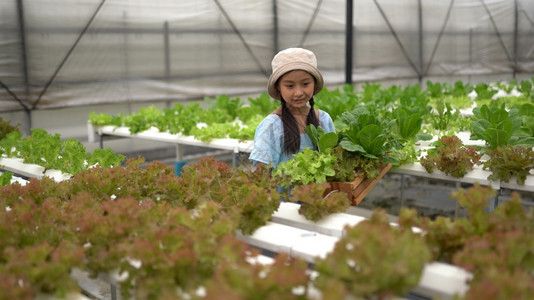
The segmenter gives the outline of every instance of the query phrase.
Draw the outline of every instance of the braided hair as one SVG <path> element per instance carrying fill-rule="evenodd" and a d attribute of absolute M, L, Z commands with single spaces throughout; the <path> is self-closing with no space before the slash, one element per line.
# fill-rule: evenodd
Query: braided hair
<path fill-rule="evenodd" d="M 283 149 L 284 153 L 289 154 L 293 154 L 298 152 L 300 148 L 300 133 L 298 125 L 296 120 L 286 104 L 286 102 L 282 97 L 281 102 L 282 107 L 281 119 L 283 124 L 284 134 L 284 140 Z M 315 113 L 314 106 L 314 99 L 313 97 L 309 100 L 310 108 L 309 112 L 306 118 L 306 126 L 312 124 L 317 127 L 319 126 L 319 122 Z"/>

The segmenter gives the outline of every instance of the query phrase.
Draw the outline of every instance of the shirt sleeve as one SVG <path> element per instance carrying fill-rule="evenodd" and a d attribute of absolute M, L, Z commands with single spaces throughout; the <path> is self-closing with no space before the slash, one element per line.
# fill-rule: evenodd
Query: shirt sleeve
<path fill-rule="evenodd" d="M 319 126 L 323 128 L 323 130 L 327 133 L 332 132 L 336 132 L 333 121 L 331 117 L 327 112 L 320 110 L 319 113 Z"/>
<path fill-rule="evenodd" d="M 257 165 L 257 162 L 276 165 L 279 163 L 282 151 L 282 144 L 283 130 L 280 119 L 277 115 L 271 114 L 264 119 L 258 126 L 255 132 L 254 143 L 254 147 L 248 159 L 253 162 L 253 165 Z"/>

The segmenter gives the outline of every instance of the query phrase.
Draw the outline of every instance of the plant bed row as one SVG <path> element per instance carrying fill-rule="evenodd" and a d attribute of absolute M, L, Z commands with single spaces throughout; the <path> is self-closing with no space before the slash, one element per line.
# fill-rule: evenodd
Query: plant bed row
<path fill-rule="evenodd" d="M 9 171 L 20 171 L 22 176 L 39 178 L 45 176 L 51 177 L 60 181 L 79 172 L 95 165 L 106 166 L 118 166 L 124 161 L 125 157 L 115 153 L 110 149 L 96 149 L 91 153 L 87 152 L 85 148 L 81 142 L 75 139 L 70 139 L 62 140 L 60 134 L 50 134 L 44 130 L 39 128 L 35 128 L 31 129 L 31 135 L 25 136 L 21 133 L 17 126 L 11 126 L 10 122 L 6 122 L 0 118 L 0 160 L 0 166 Z"/>
<path fill-rule="evenodd" d="M 355 177 L 346 167 L 356 167 L 364 172 L 374 172 L 371 178 L 377 175 L 380 163 L 392 163 L 392 169 L 420 162 L 428 173 L 438 170 L 453 178 L 462 178 L 477 164 L 492 172 L 486 180 L 494 182 L 502 181 L 506 184 L 512 180 L 522 186 L 533 168 L 534 147 L 534 105 L 533 80 L 473 84 L 457 82 L 453 85 L 428 82 L 426 91 L 418 85 L 383 87 L 379 84 L 365 84 L 359 92 L 349 85 L 336 90 L 325 89 L 315 97 L 317 106 L 332 115 L 338 136 L 338 142 L 327 147 L 333 149 L 337 144 L 342 151 L 335 150 L 328 153 L 317 144 L 321 136 L 316 131 L 314 140 L 321 155 L 307 153 L 303 159 L 312 159 L 322 167 L 312 170 L 297 170 L 294 163 L 278 173 L 286 172 L 290 178 L 300 172 L 305 175 L 290 184 L 330 181 L 351 182 Z M 127 119 L 142 119 L 143 129 L 156 128 L 163 134 L 192 134 L 187 130 L 170 130 L 159 122 L 164 114 L 171 123 L 190 116 L 191 112 L 185 113 L 185 107 L 179 105 L 174 111 L 159 111 L 153 108 L 128 117 L 91 114 L 90 123 L 96 126 L 116 122 L 115 126 L 125 126 L 133 133 L 140 132 L 139 127 Z M 224 120 L 233 122 L 245 118 L 238 116 L 240 111 L 254 112 L 266 115 L 271 112 L 273 101 L 263 95 L 256 99 L 250 99 L 250 106 L 245 105 L 238 99 L 229 99 L 227 95 L 211 101 L 212 107 L 203 112 L 196 107 L 191 108 L 200 116 L 228 111 Z M 462 144 L 452 142 L 457 135 L 468 132 L 469 142 L 461 138 Z M 198 118 L 193 118 L 192 128 L 203 122 Z M 459 111 L 463 109 L 471 111 L 467 117 Z M 207 128 L 218 123 L 212 119 Z M 421 148 L 421 144 L 427 144 L 426 150 Z"/>
<path fill-rule="evenodd" d="M 330 254 L 315 259 L 313 268 L 318 276 L 313 279 L 308 275 L 308 262 L 280 253 L 271 266 L 252 265 L 246 261 L 260 254 L 235 237 L 237 232 L 243 235 L 253 235 L 268 222 L 280 204 L 279 183 L 269 176 L 270 169 L 260 168 L 254 172 L 246 172 L 209 159 L 205 159 L 184 169 L 184 176 L 176 177 L 171 169 L 159 163 L 152 163 L 144 169 L 139 168 L 141 161 L 129 161 L 127 166 L 110 168 L 97 167 L 85 170 L 62 182 L 56 182 L 46 177 L 40 180 L 32 179 L 24 186 L 12 184 L 0 190 L 0 247 L 0 275 L 5 286 L 0 292 L 0 298 L 17 299 L 32 299 L 40 292 L 62 296 L 79 289 L 70 275 L 72 268 L 79 268 L 94 276 L 119 271 L 121 292 L 139 299 L 174 297 L 187 297 L 202 299 L 257 296 L 259 292 L 280 299 L 306 299 L 311 297 L 307 288 L 311 283 L 325 299 L 342 298 L 351 295 L 355 297 L 378 297 L 403 296 L 418 285 L 425 265 L 435 261 L 452 263 L 474 274 L 464 298 L 471 299 L 498 297 L 532 296 L 534 291 L 530 263 L 532 252 L 532 214 L 525 211 L 517 197 L 501 205 L 489 215 L 485 210 L 488 200 L 496 191 L 478 186 L 454 195 L 469 212 L 469 218 L 453 220 L 446 218 L 431 219 L 418 217 L 415 210 L 402 210 L 397 226 L 391 226 L 383 211 L 377 210 L 371 218 L 346 229 Z M 313 184 L 294 188 L 294 197 L 315 196 L 317 202 L 322 201 L 325 187 Z M 492 286 L 491 295 L 487 296 L 486 286 Z M 420 228 L 424 234 L 412 231 L 414 227 Z"/>

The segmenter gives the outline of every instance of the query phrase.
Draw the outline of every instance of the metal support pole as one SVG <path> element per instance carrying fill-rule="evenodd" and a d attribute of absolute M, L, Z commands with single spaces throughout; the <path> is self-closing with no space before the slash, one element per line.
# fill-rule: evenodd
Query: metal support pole
<path fill-rule="evenodd" d="M 433 62 L 434 57 L 440 43 L 442 37 L 451 14 L 452 8 L 454 4 L 454 0 L 451 0 L 444 22 L 442 26 L 435 45 L 432 52 L 428 63 L 423 73 L 423 76 L 427 75 L 430 68 Z"/>
<path fill-rule="evenodd" d="M 346 48 L 345 55 L 346 53 L 345 74 L 345 84 L 352 84 L 352 80 L 353 50 L 353 0 L 347 0 L 346 3 Z"/>
<path fill-rule="evenodd" d="M 117 290 L 116 286 L 112 283 L 110 284 L 111 300 L 117 300 Z"/>
<path fill-rule="evenodd" d="M 468 51 L 469 58 L 469 62 L 471 68 L 473 62 L 472 57 L 473 38 L 473 31 L 472 27 L 469 31 L 469 53 Z M 468 76 L 468 81 L 471 82 L 471 75 Z M 472 72 L 468 73 L 471 74 L 471 73 Z"/>
<path fill-rule="evenodd" d="M 512 62 L 512 59 L 509 53 L 503 40 L 500 32 L 497 25 L 495 20 L 484 0 L 481 0 L 482 3 L 486 11 L 493 26 L 495 33 L 506 56 L 509 62 Z"/>
<path fill-rule="evenodd" d="M 419 35 L 418 40 L 419 38 L 419 65 L 418 80 L 420 85 L 422 84 L 423 76 L 423 69 L 424 71 L 423 64 L 423 20 L 422 5 L 422 1 L 418 0 L 418 7 Z"/>
<path fill-rule="evenodd" d="M 85 34 L 89 27 L 92 23 L 96 16 L 99 12 L 106 0 L 102 0 L 95 11 L 86 25 L 81 32 L 78 37 L 65 56 L 58 66 L 53 74 L 39 95 L 36 101 L 32 104 L 32 109 L 35 109 L 38 103 L 41 101 L 42 97 L 45 93 L 54 80 L 61 69 L 79 43 L 82 38 Z"/>
<path fill-rule="evenodd" d="M 258 59 L 254 53 L 252 49 L 243 36 L 224 8 L 220 2 L 220 0 L 213 0 L 217 6 L 224 17 L 232 28 L 234 32 L 242 43 L 245 48 L 250 55 L 251 57 L 256 63 L 261 72 L 268 78 L 270 76 L 270 72 L 269 72 L 263 68 L 263 65 Z"/>
<path fill-rule="evenodd" d="M 404 200 L 404 174 L 401 174 L 401 178 L 400 195 L 400 207 L 402 208 L 404 204 L 403 202 Z"/>
<path fill-rule="evenodd" d="M 472 48 L 473 50 L 473 31 L 472 27 L 469 31 L 469 62 L 472 63 L 473 61 Z"/>
<path fill-rule="evenodd" d="M 32 121 L 32 114 L 31 110 L 25 110 L 25 122 L 26 124 L 25 131 L 24 131 L 27 136 L 31 135 Z"/>
<path fill-rule="evenodd" d="M 163 31 L 164 37 L 164 56 L 165 62 L 164 60 L 165 66 L 165 77 L 168 79 L 170 75 L 170 53 L 169 34 L 169 28 L 168 21 L 165 21 L 164 24 L 164 33 Z"/>
<path fill-rule="evenodd" d="M 24 19 L 23 0 L 17 0 L 17 9 L 19 25 L 20 40 L 21 48 L 22 71 L 24 83 L 25 93 L 24 99 L 20 99 L 20 103 L 23 107 L 25 111 L 25 132 L 27 136 L 31 134 L 32 121 L 31 116 L 31 110 L 23 103 L 28 101 L 30 96 L 29 83 L 29 76 L 28 69 L 25 33 L 26 33 Z"/>
<path fill-rule="evenodd" d="M 128 22 L 128 18 L 126 10 L 124 10 L 122 16 L 122 23 L 124 32 L 122 38 L 123 66 L 124 68 L 123 75 L 124 73 L 126 92 L 127 90 L 126 96 L 126 100 L 128 103 L 129 110 L 127 111 L 131 114 L 132 113 L 131 108 L 131 99 L 132 99 L 130 91 L 130 82 L 131 84 L 130 76 L 129 53 L 128 49 L 129 45 L 129 37 Z"/>
<path fill-rule="evenodd" d="M 518 68 L 518 24 L 519 20 L 518 15 L 519 13 L 518 4 L 517 0 L 515 0 L 514 3 L 514 19 L 515 17 L 514 24 L 514 33 L 513 37 L 514 47 L 514 60 L 513 73 L 513 77 L 515 80 L 517 74 Z"/>
<path fill-rule="evenodd" d="M 239 166 L 239 157 L 240 153 L 238 149 L 236 149 L 238 148 L 234 149 L 232 157 L 232 165 L 234 168 Z"/>
<path fill-rule="evenodd" d="M 179 161 L 183 160 L 183 145 L 181 144 L 176 144 L 176 160 Z"/>
<path fill-rule="evenodd" d="M 458 200 L 456 200 L 455 207 L 454 217 L 455 219 L 459 218 L 459 211 L 460 209 L 459 205 Z M 461 186 L 460 182 L 456 182 L 456 190 L 458 190 L 462 187 Z"/>
<path fill-rule="evenodd" d="M 183 145 L 181 144 L 176 144 L 176 151 L 175 170 L 175 175 L 180 177 L 182 169 L 186 164 L 186 162 L 187 161 L 183 160 Z"/>
<path fill-rule="evenodd" d="M 408 54 L 407 50 L 406 50 L 397 34 L 381 6 L 378 2 L 377 0 L 374 0 L 374 2 L 379 11 L 387 25 L 391 33 L 397 42 L 400 48 L 406 59 L 414 71 L 417 73 L 418 77 L 422 76 L 421 75 L 422 70 L 419 70 Z"/>
<path fill-rule="evenodd" d="M 496 209 L 499 204 L 499 199 L 502 194 L 502 189 L 503 188 L 499 187 L 497 194 L 491 202 L 492 202 L 492 206 L 490 206 L 490 212 L 492 212 Z"/>
<path fill-rule="evenodd" d="M 278 19 L 278 9 L 277 0 L 273 0 L 273 44 L 274 42 L 273 48 L 274 52 L 273 56 L 277 54 L 279 50 L 279 38 Z"/>
<path fill-rule="evenodd" d="M 164 55 L 165 75 L 165 79 L 168 85 L 170 79 L 171 73 L 170 49 L 169 32 L 169 25 L 167 20 L 166 22 L 165 20 L 163 29 L 164 49 Z M 171 100 L 166 100 L 165 103 L 167 109 L 171 109 Z M 170 97 L 169 93 L 169 89 L 167 89 L 167 93 L 168 97 Z"/>

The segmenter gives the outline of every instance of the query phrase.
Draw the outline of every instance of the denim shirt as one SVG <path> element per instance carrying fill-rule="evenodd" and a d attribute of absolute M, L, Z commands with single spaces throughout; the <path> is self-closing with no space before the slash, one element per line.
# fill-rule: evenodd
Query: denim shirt
<path fill-rule="evenodd" d="M 276 114 L 270 114 L 259 124 L 255 132 L 254 143 L 254 147 L 249 157 L 255 167 L 259 161 L 266 164 L 272 164 L 272 168 L 276 168 L 280 163 L 292 158 L 293 154 L 286 154 L 283 150 L 283 137 L 284 135 L 282 119 Z M 326 132 L 335 132 L 334 124 L 329 114 L 319 109 L 319 126 Z M 301 133 L 300 136 L 301 139 L 299 152 L 303 151 L 306 148 L 313 148 L 314 146 L 311 140 L 306 133 Z"/>

